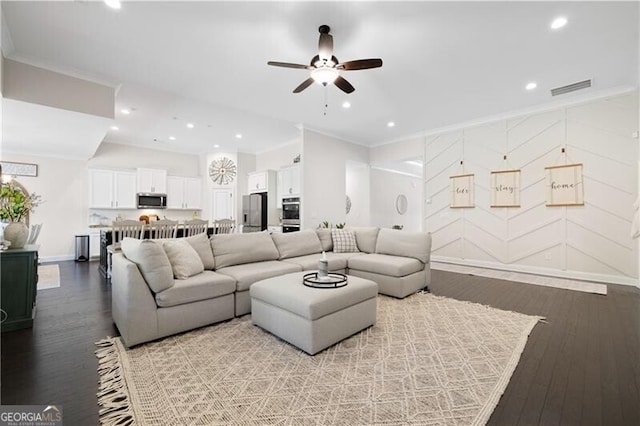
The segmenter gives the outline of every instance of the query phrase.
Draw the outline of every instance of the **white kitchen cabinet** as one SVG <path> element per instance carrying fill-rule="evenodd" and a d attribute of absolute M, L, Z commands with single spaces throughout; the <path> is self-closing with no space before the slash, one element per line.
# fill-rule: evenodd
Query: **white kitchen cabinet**
<path fill-rule="evenodd" d="M 100 209 L 136 209 L 136 173 L 132 172 L 95 169 L 89 171 L 89 186 L 90 190 L 89 203 L 89 208 Z"/>
<path fill-rule="evenodd" d="M 260 171 L 254 172 L 248 174 L 248 192 L 251 193 L 268 192 L 270 187 L 271 186 L 275 186 L 276 182 L 276 175 L 275 171 L 269 170 L 264 171 Z"/>
<path fill-rule="evenodd" d="M 299 164 L 281 168 L 277 173 L 277 207 L 282 208 L 282 199 L 288 197 L 300 197 L 300 168 Z"/>
<path fill-rule="evenodd" d="M 167 174 L 166 170 L 157 169 L 137 168 L 137 192 L 144 193 L 156 193 L 163 194 L 167 193 Z"/>
<path fill-rule="evenodd" d="M 172 176 L 167 176 L 167 208 L 172 209 L 179 209 L 198 210 L 202 209 L 202 184 L 200 179 L 196 178 Z"/>

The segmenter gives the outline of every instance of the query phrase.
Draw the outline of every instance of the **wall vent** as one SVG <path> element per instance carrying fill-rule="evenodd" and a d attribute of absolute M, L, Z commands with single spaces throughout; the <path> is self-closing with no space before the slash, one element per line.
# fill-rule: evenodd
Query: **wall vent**
<path fill-rule="evenodd" d="M 560 87 L 555 88 L 551 90 L 552 96 L 555 96 L 568 93 L 587 88 L 591 87 L 591 79 L 586 80 L 567 85 Z"/>

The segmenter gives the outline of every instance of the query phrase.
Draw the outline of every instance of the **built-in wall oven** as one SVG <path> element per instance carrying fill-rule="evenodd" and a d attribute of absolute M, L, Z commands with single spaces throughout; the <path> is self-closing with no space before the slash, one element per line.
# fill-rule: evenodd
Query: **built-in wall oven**
<path fill-rule="evenodd" d="M 300 230 L 300 199 L 297 197 L 293 197 L 289 198 L 283 198 L 282 205 L 282 232 L 295 232 Z"/>

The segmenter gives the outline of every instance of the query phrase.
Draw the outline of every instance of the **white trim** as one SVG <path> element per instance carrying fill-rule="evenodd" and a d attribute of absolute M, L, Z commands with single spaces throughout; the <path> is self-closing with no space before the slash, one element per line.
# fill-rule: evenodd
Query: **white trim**
<path fill-rule="evenodd" d="M 44 263 L 49 262 L 55 262 L 62 261 L 75 260 L 75 256 L 73 255 L 55 255 L 53 256 L 40 256 L 39 258 L 40 262 Z"/>
<path fill-rule="evenodd" d="M 567 271 L 548 268 L 518 265 L 508 265 L 500 263 L 456 258 L 444 256 L 432 255 L 431 259 L 436 262 L 493 269 L 505 271 L 526 273 L 538 275 L 579 280 L 596 282 L 608 284 L 616 284 L 632 286 L 640 288 L 640 284 L 637 278 L 619 276 L 617 275 L 598 274 L 576 271 Z"/>
<path fill-rule="evenodd" d="M 325 136 L 344 142 L 349 143 L 360 146 L 371 149 L 370 148 L 374 145 L 370 145 L 366 143 L 347 139 L 344 137 L 340 136 L 321 130 L 311 127 L 307 125 L 302 125 L 303 131 L 306 130 L 313 132 L 320 135 Z M 301 139 L 304 144 L 304 132 Z"/>

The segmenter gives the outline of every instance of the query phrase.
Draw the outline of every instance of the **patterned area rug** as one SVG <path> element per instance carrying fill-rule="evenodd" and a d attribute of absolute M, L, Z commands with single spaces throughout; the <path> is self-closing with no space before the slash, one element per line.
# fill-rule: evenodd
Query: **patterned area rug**
<path fill-rule="evenodd" d="M 309 355 L 252 325 L 250 315 L 129 349 L 124 348 L 119 338 L 108 338 L 98 343 L 100 390 L 98 395 L 101 423 L 107 425 L 460 425 L 485 425 L 505 389 L 523 351 L 529 334 L 540 318 L 425 294 L 417 294 L 402 300 L 378 296 L 377 324 L 314 356 Z"/>

